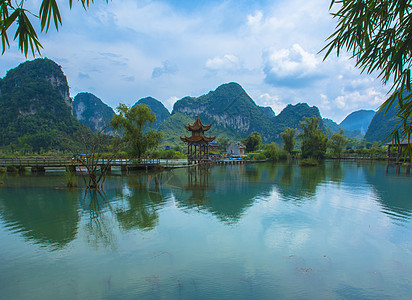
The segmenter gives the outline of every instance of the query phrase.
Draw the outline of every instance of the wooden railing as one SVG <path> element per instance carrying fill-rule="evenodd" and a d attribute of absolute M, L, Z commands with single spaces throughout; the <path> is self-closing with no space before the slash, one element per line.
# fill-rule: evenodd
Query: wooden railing
<path fill-rule="evenodd" d="M 83 165 L 80 160 L 74 159 L 17 159 L 11 158 L 13 159 L 0 159 L 0 167 L 14 166 L 15 167 L 63 167 L 72 165 L 79 166 Z M 160 159 L 127 159 L 123 158 L 115 159 L 103 158 L 95 161 L 97 165 L 105 165 L 109 163 L 113 166 L 125 166 L 148 165 L 160 165 Z"/>

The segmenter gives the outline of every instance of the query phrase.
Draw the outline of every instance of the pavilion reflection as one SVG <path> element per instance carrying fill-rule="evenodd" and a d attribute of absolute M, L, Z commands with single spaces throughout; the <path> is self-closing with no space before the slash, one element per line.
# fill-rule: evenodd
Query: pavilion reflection
<path fill-rule="evenodd" d="M 255 165 L 241 165 L 231 166 L 227 166 L 216 166 L 209 168 L 191 168 L 186 173 L 187 179 L 181 190 L 175 189 L 173 193 L 179 206 L 183 208 L 194 208 L 208 212 L 216 216 L 217 219 L 227 224 L 237 223 L 251 205 L 252 206 L 258 196 L 268 194 L 273 184 L 267 180 L 268 173 L 263 169 Z"/>

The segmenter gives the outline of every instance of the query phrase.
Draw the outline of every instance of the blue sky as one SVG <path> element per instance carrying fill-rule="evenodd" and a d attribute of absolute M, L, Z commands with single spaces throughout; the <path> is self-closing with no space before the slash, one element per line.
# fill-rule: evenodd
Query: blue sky
<path fill-rule="evenodd" d="M 384 100 L 388 89 L 373 75 L 361 74 L 347 54 L 332 56 L 323 62 L 323 54 L 316 54 L 324 47 L 326 38 L 334 31 L 335 22 L 329 13 L 330 0 L 248 1 L 241 0 L 215 1 L 185 1 L 114 0 L 107 4 L 103 1 L 96 1 L 86 13 L 76 1 L 73 10 L 69 10 L 67 1 L 59 1 L 64 24 L 57 33 L 52 27 L 47 34 L 39 34 L 44 48 L 42 56 L 52 59 L 61 66 L 68 79 L 72 98 L 79 92 L 91 92 L 114 108 L 120 103 L 131 105 L 141 98 L 151 96 L 163 102 L 170 111 L 175 101 L 186 96 L 200 96 L 226 82 L 239 82 L 258 105 L 271 106 L 277 115 L 288 104 L 303 102 L 319 107 L 322 116 L 340 122 L 350 112 L 361 109 L 376 109 Z M 0 58 L 0 77 L 26 59 L 13 44 Z M 40 0 L 34 0 L 27 3 L 26 7 L 38 11 Z"/>

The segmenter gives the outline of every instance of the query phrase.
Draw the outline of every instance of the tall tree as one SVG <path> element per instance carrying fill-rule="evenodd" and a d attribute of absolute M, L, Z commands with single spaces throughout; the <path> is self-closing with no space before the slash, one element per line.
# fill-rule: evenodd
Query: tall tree
<path fill-rule="evenodd" d="M 302 140 L 301 149 L 303 158 L 307 158 L 311 157 L 315 159 L 323 159 L 326 152 L 327 142 L 327 135 L 318 128 L 319 124 L 319 118 L 312 117 L 308 118 L 304 117 L 304 121 L 300 122 L 300 126 L 303 132 L 298 135 Z"/>
<path fill-rule="evenodd" d="M 348 142 L 348 140 L 343 136 L 344 132 L 342 129 L 339 133 L 335 132 L 330 138 L 328 142 L 328 147 L 332 149 L 332 152 L 340 158 L 340 156 L 344 148 Z"/>
<path fill-rule="evenodd" d="M 145 105 L 136 105 L 131 108 L 124 104 L 120 104 L 116 109 L 119 114 L 115 114 L 110 124 L 117 133 L 123 135 L 123 141 L 126 143 L 129 156 L 134 157 L 140 157 L 145 154 L 147 150 L 152 149 L 158 146 L 162 137 L 161 133 L 151 128 L 156 119 L 155 114 L 151 112 L 150 108 Z"/>
<path fill-rule="evenodd" d="M 410 143 L 412 128 L 411 116 L 412 112 L 411 67 L 412 42 L 412 5 L 410 0 L 332 0 L 330 8 L 338 6 L 338 11 L 332 14 L 338 21 L 335 32 L 328 38 L 329 42 L 322 50 L 326 50 L 325 59 L 329 56 L 332 51 L 336 50 L 338 57 L 342 49 L 348 50 L 356 60 L 356 65 L 363 71 L 370 73 L 377 71 L 384 84 L 392 82 L 390 97 L 379 108 L 387 110 L 395 104 L 399 107 L 397 115 L 400 120 L 390 135 L 395 144 L 406 137 Z M 412 151 L 410 144 L 406 151 L 411 155 Z"/>
<path fill-rule="evenodd" d="M 17 26 L 14 39 L 18 38 L 18 46 L 21 52 L 27 57 L 30 48 L 30 49 L 34 57 L 36 53 L 40 54 L 40 49 L 43 48 L 40 42 L 35 29 L 30 20 L 30 17 L 34 17 L 40 20 L 40 25 L 41 31 L 47 32 L 50 26 L 52 20 L 57 31 L 62 24 L 62 20 L 57 2 L 57 0 L 42 0 L 40 6 L 38 15 L 24 8 L 25 1 L 18 1 L 0 0 L 0 31 L 2 42 L 2 54 L 6 51 L 6 46 L 10 47 L 8 36 L 8 31 L 13 23 L 17 23 Z M 92 0 L 78 0 L 82 5 L 85 10 L 89 7 L 90 3 L 95 2 Z M 69 0 L 69 5 L 72 9 L 73 0 Z"/>
<path fill-rule="evenodd" d="M 246 151 L 249 152 L 257 151 L 257 150 L 261 149 L 262 145 L 262 138 L 260 134 L 256 132 L 252 133 L 241 142 L 246 146 Z"/>
<path fill-rule="evenodd" d="M 292 128 L 287 127 L 285 131 L 281 133 L 281 136 L 284 142 L 284 150 L 290 153 L 293 151 L 296 143 L 295 139 L 295 135 L 297 130 Z"/>

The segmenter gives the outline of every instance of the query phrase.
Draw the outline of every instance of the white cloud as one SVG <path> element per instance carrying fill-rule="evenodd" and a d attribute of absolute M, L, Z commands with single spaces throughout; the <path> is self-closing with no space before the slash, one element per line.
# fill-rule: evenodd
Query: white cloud
<path fill-rule="evenodd" d="M 215 70 L 213 71 L 221 70 L 232 71 L 240 69 L 240 64 L 239 59 L 234 55 L 230 54 L 226 54 L 222 57 L 215 57 L 212 59 L 208 59 L 205 64 L 206 68 L 210 70 Z"/>
<path fill-rule="evenodd" d="M 323 116 L 339 121 L 353 110 L 376 108 L 385 94 L 380 82 L 374 76 L 363 75 L 343 53 L 340 58 L 331 57 L 322 63 L 322 55 L 315 54 L 324 46 L 326 37 L 334 30 L 334 22 L 328 12 L 329 0 L 254 1 L 250 2 L 240 2 L 232 0 L 203 2 L 186 8 L 183 2 L 145 0 L 141 1 L 125 0 L 92 4 L 86 13 L 77 2 L 71 11 L 67 5 L 60 5 L 64 24 L 59 31 L 50 30 L 48 34 L 39 34 L 45 48 L 42 54 L 61 64 L 71 87 L 72 96 L 81 91 L 91 91 L 112 107 L 116 107 L 120 103 L 132 104 L 138 99 L 149 95 L 164 102 L 169 110 L 175 101 L 185 96 L 199 96 L 216 88 L 221 84 L 233 81 L 239 82 L 259 105 L 271 106 L 277 115 L 286 104 L 302 102 L 318 106 Z M 3 77 L 8 70 L 26 59 L 13 48 L 6 51 L 2 58 L 0 73 Z"/>
<path fill-rule="evenodd" d="M 315 56 L 315 55 L 306 51 L 298 44 L 294 44 L 290 49 L 284 49 L 276 50 L 272 49 L 264 52 L 263 58 L 265 77 L 265 81 L 270 84 L 276 86 L 285 86 L 297 88 L 312 84 L 316 80 L 325 77 L 318 72 L 317 67 L 320 62 Z"/>
<path fill-rule="evenodd" d="M 278 115 L 287 105 L 287 103 L 282 102 L 278 96 L 273 96 L 267 93 L 265 93 L 259 96 L 260 102 L 259 100 L 260 105 L 265 106 L 269 106 L 272 108 L 276 115 Z"/>

